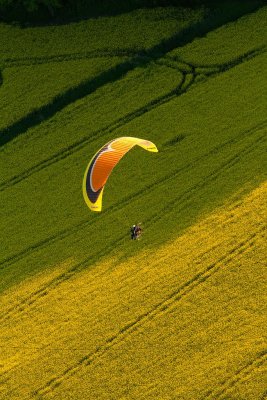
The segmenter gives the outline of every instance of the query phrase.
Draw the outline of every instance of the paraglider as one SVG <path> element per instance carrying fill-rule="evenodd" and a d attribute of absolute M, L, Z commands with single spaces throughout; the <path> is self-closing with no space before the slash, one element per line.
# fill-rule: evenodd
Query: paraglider
<path fill-rule="evenodd" d="M 154 143 L 143 139 L 132 137 L 120 137 L 112 140 L 106 144 L 93 156 L 86 169 L 83 181 L 83 194 L 85 202 L 92 211 L 101 211 L 102 207 L 102 199 L 104 187 L 107 181 L 107 180 L 113 169 L 125 154 L 136 145 L 137 145 L 150 152 L 158 152 L 157 148 Z"/>
<path fill-rule="evenodd" d="M 130 230 L 131 234 L 131 238 L 132 240 L 136 240 L 140 238 L 142 233 L 141 223 L 140 223 L 136 225 L 135 224 L 132 226 Z"/>

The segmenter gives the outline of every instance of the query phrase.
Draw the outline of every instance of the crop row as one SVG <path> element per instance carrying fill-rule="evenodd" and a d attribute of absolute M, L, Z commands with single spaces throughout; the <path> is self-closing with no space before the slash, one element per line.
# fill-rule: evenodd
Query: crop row
<path fill-rule="evenodd" d="M 246 265 L 244 261 L 248 257 L 250 269 L 255 257 L 254 247 L 258 248 L 258 253 L 262 245 L 263 228 L 259 214 L 264 208 L 264 196 L 266 189 L 264 185 L 244 200 L 232 205 L 229 209 L 215 214 L 202 221 L 175 241 L 155 251 L 155 257 L 148 257 L 147 250 L 140 254 L 138 266 L 135 257 L 125 262 L 110 261 L 106 265 L 100 261 L 95 272 L 87 271 L 66 284 L 49 298 L 44 297 L 39 307 L 35 307 L 15 324 L 13 320 L 6 328 L 1 324 L 4 335 L 13 325 L 13 332 L 6 351 L 12 361 L 12 354 L 17 354 L 23 369 L 18 365 L 7 373 L 6 378 L 13 386 L 16 378 L 23 394 L 25 389 L 34 391 L 33 386 L 42 396 L 55 391 L 55 396 L 60 396 L 61 390 L 75 391 L 75 375 L 80 381 L 79 387 L 83 391 L 88 383 L 94 387 L 93 377 L 100 365 L 104 375 L 114 362 L 118 366 L 132 354 L 127 363 L 132 372 L 135 368 L 135 357 L 133 357 L 131 343 L 138 343 L 134 354 L 143 362 L 142 356 L 153 349 L 152 345 L 160 346 L 157 336 L 160 330 L 162 343 L 166 342 L 165 331 L 169 333 L 168 346 L 150 356 L 168 357 L 168 349 L 184 363 L 180 348 L 188 355 L 193 352 L 195 358 L 199 354 L 193 350 L 188 342 L 183 342 L 182 338 L 192 334 L 190 343 L 196 344 L 197 340 L 212 338 L 211 333 L 219 335 L 219 327 L 223 328 L 229 316 L 224 308 L 233 284 L 237 285 L 242 276 L 243 284 L 247 285 L 247 272 L 242 270 Z M 226 374 L 226 383 L 216 385 L 215 392 L 223 391 L 238 380 Z M 209 300 L 214 309 L 206 309 L 208 292 L 207 287 L 215 293 L 216 297 Z M 167 326 L 173 323 L 174 318 L 183 336 L 181 337 Z M 246 373 L 246 348 L 241 349 L 238 358 L 245 364 L 244 373 Z M 31 380 L 21 388 L 21 383 L 30 370 Z M 110 389 L 117 374 L 115 368 L 109 379 Z M 235 299 L 226 304 L 232 311 L 237 304 Z M 40 364 L 50 367 L 42 372 L 35 366 Z M 207 324 L 212 313 L 223 320 L 213 320 Z M 25 284 L 25 292 L 30 290 L 30 282 Z M 153 368 L 153 362 L 147 364 L 148 372 Z M 212 342 L 211 346 L 216 349 L 221 344 Z M 189 320 L 186 311 L 190 305 L 191 312 Z M 19 346 L 21 337 L 25 337 L 23 346 Z M 20 293 L 21 288 L 13 288 L 14 293 Z M 222 286 L 221 290 L 217 283 L 218 275 Z M 164 365 L 158 364 L 159 371 L 164 370 Z M 252 289 L 247 299 L 254 297 Z M 232 365 L 231 370 L 238 370 L 238 366 Z M 213 367 L 206 363 L 205 370 Z M 176 336 L 181 345 L 176 346 Z M 255 351 L 251 351 L 252 363 Z M 188 326 L 193 325 L 192 333 Z M 224 296 L 219 303 L 220 294 Z M 237 286 L 234 291 L 239 295 Z M 210 356 L 215 361 L 213 352 Z M 222 347 L 223 354 L 227 351 Z M 197 304 L 194 308 L 194 298 Z M 253 281 L 249 284 L 253 287 Z"/>

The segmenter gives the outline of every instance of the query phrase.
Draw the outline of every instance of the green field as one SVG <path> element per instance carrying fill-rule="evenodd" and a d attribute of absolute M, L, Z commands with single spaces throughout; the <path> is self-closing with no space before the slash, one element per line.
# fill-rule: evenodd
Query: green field
<path fill-rule="evenodd" d="M 267 49 L 267 7 L 248 2 L 243 6 L 217 10 L 211 14 L 203 7 L 188 9 L 171 7 L 139 10 L 111 17 L 102 17 L 69 24 L 21 28 L 15 25 L 0 24 L 0 189 L 1 197 L 0 312 L 0 399 L 71 399 L 248 400 L 263 400 L 267 398 L 266 285 L 266 213 Z M 106 142 L 118 136 L 135 136 L 154 141 L 160 152 L 153 155 L 137 147 L 127 154 L 113 172 L 105 188 L 102 213 L 92 213 L 84 203 L 81 186 L 84 172 L 93 154 Z M 140 220 L 145 230 L 140 241 L 130 241 L 129 227 Z"/>

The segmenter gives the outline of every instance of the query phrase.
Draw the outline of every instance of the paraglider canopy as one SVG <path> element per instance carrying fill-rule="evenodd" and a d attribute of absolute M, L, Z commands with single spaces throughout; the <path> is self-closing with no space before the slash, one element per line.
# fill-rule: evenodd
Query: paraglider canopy
<path fill-rule="evenodd" d="M 105 184 L 109 176 L 113 169 L 125 154 L 136 145 L 137 145 L 150 152 L 158 152 L 157 148 L 154 143 L 143 139 L 132 137 L 120 137 L 109 142 L 102 147 L 94 156 L 89 163 L 84 174 L 83 185 L 83 195 L 86 203 L 92 211 L 101 211 L 102 207 L 102 197 Z"/>

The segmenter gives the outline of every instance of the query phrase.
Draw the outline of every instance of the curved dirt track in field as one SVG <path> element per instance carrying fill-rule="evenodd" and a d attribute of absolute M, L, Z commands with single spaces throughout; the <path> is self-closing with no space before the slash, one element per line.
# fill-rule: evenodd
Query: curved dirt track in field
<path fill-rule="evenodd" d="M 66 271 L 62 273 L 23 299 L 18 303 L 12 305 L 0 315 L 0 320 L 3 322 L 14 317 L 18 317 L 37 301 L 48 295 L 50 291 L 55 289 L 62 283 L 71 278 L 76 274 L 92 265 L 97 261 L 111 253 L 115 247 L 117 248 L 123 242 L 125 235 L 118 238 L 107 247 L 76 264 L 72 266 Z M 213 182 L 228 170 L 236 165 L 240 160 L 240 158 L 245 156 L 253 151 L 253 147 L 257 148 L 257 145 L 266 139 L 264 133 L 255 138 L 253 145 L 249 143 L 237 154 L 226 159 L 224 163 L 220 165 L 209 175 L 202 179 L 197 183 L 175 199 L 165 204 L 161 214 L 160 210 L 145 221 L 147 228 L 155 223 L 172 211 L 175 204 L 179 204 L 179 210 L 182 211 L 186 205 L 188 201 L 194 197 L 198 190 Z M 237 138 L 233 138 L 224 144 L 219 146 L 200 158 L 202 159 L 220 152 L 226 146 L 232 145 L 236 142 L 244 141 L 247 135 L 248 137 L 254 133 L 255 129 L 247 131 L 245 136 L 243 131 Z M 64 237 L 68 236 L 68 232 L 63 231 L 62 235 L 54 236 L 46 242 L 42 241 L 39 246 L 37 245 L 18 256 L 18 258 L 14 257 L 15 260 L 7 260 L 9 264 L 15 262 L 34 251 L 35 251 Z M 153 183 L 153 187 L 157 188 L 160 183 L 165 184 L 167 179 L 171 179 L 181 172 L 180 167 L 175 174 L 173 172 L 167 177 L 162 178 L 160 182 Z M 195 164 L 195 162 L 191 162 L 183 171 Z M 81 228 L 80 223 L 74 230 L 74 232 Z M 124 204 L 125 205 L 133 199 L 129 198 Z M 143 189 L 139 195 L 144 195 Z M 151 190 L 151 185 L 148 190 Z M 89 222 L 84 226 L 89 225 Z"/>
<path fill-rule="evenodd" d="M 101 136 L 102 137 L 122 127 L 126 124 L 138 118 L 160 106 L 185 93 L 190 89 L 199 75 L 209 77 L 222 73 L 255 57 L 263 52 L 265 48 L 258 48 L 250 51 L 243 55 L 238 57 L 230 62 L 223 64 L 212 66 L 210 70 L 207 71 L 208 67 L 186 64 L 192 70 L 186 73 L 184 69 L 179 69 L 177 68 L 182 75 L 182 79 L 179 83 L 176 88 L 166 94 L 159 97 L 151 101 L 144 106 L 118 119 L 107 126 L 89 134 L 89 135 L 54 154 L 51 156 L 19 174 L 1 183 L 0 184 L 0 191 L 5 190 L 30 177 L 34 174 L 62 160 L 83 149 L 92 142 Z M 20 129 L 21 122 L 15 122 L 15 130 Z M 27 116 L 25 121 L 27 126 L 27 119 L 31 120 L 32 116 Z M 5 130 L 12 132 L 13 127 L 9 127 Z M 1 134 L 3 138 L 6 134 L 2 132 Z M 39 124 L 41 118 L 37 117 Z M 42 109 L 42 116 L 44 115 Z M 166 66 L 169 66 L 167 62 Z"/>

